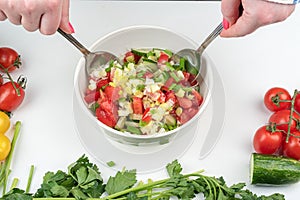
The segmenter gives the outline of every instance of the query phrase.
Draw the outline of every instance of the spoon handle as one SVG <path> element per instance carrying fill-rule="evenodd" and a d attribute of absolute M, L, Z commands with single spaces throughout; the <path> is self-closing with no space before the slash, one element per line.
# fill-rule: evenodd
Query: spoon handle
<path fill-rule="evenodd" d="M 222 21 L 211 33 L 200 46 L 196 51 L 197 51 L 201 56 L 203 52 L 210 43 L 220 34 L 223 29 L 223 26 Z"/>
<path fill-rule="evenodd" d="M 69 41 L 78 49 L 86 56 L 91 53 L 87 48 L 86 48 L 77 40 L 70 34 L 65 33 L 64 31 L 59 28 L 58 28 L 57 32 L 58 32 Z"/>

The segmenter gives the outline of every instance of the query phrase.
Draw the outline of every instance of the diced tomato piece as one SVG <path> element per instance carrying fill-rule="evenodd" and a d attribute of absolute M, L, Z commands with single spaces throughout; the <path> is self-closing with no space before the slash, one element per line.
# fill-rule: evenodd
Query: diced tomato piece
<path fill-rule="evenodd" d="M 101 89 L 101 88 L 109 83 L 109 80 L 107 79 L 100 79 L 97 83 L 97 89 Z"/>
<path fill-rule="evenodd" d="M 89 104 L 98 100 L 100 96 L 100 92 L 98 91 L 93 91 L 89 93 L 84 97 L 84 100 L 87 101 L 85 102 Z"/>
<path fill-rule="evenodd" d="M 166 102 L 166 96 L 162 91 L 158 91 L 160 95 L 158 99 L 156 100 L 160 103 L 162 103 Z"/>
<path fill-rule="evenodd" d="M 108 99 L 112 100 L 113 102 L 119 99 L 120 98 L 120 94 L 119 93 L 121 89 L 120 87 L 114 87 L 110 85 L 107 85 L 104 90 L 105 93 Z"/>
<path fill-rule="evenodd" d="M 158 63 L 164 64 L 165 63 L 169 61 L 169 56 L 166 54 L 162 52 L 161 51 L 160 56 L 158 59 Z"/>
<path fill-rule="evenodd" d="M 113 127 L 116 125 L 118 118 L 117 107 L 115 103 L 114 103 L 110 100 L 102 100 L 100 104 L 99 103 L 99 108 L 96 109 L 96 115 L 98 119 L 99 120 L 105 124 L 111 127 Z"/>
<path fill-rule="evenodd" d="M 143 105 L 142 98 L 137 97 L 133 97 L 132 101 L 133 100 L 132 104 L 133 104 L 132 108 L 133 106 L 133 112 L 136 114 L 143 114 Z"/>
<path fill-rule="evenodd" d="M 188 114 L 189 113 L 184 112 L 180 115 L 179 120 L 180 124 L 183 124 L 190 120 L 190 118 Z"/>
<path fill-rule="evenodd" d="M 195 105 L 200 106 L 202 104 L 203 100 L 202 94 L 201 96 L 200 93 L 195 90 L 193 90 L 192 93 L 194 95 L 193 104 L 197 104 Z"/>
<path fill-rule="evenodd" d="M 183 97 L 184 98 L 178 97 L 177 100 L 178 98 L 179 106 L 185 109 L 190 108 L 191 108 L 193 104 L 191 100 L 187 98 Z"/>
<path fill-rule="evenodd" d="M 197 113 L 199 109 L 196 107 L 192 107 L 183 112 L 187 112 L 190 118 L 194 117 Z"/>
<path fill-rule="evenodd" d="M 99 108 L 98 109 L 97 107 L 96 112 L 97 119 L 106 125 L 110 127 L 114 127 L 116 124 L 115 120 L 114 122 L 113 120 L 109 114 L 110 113 L 108 113 L 103 110 Z"/>
<path fill-rule="evenodd" d="M 183 72 L 184 78 L 184 80 L 189 81 L 191 74 L 188 72 Z"/>
<path fill-rule="evenodd" d="M 176 96 L 174 92 L 175 91 L 169 90 L 171 91 L 166 92 L 166 101 L 165 99 L 166 102 L 170 100 L 172 100 L 173 101 L 175 106 L 179 105 L 178 104 L 178 101 Z"/>
<path fill-rule="evenodd" d="M 152 120 L 152 117 L 150 111 L 150 107 L 146 108 L 143 114 L 142 119 L 143 122 L 148 123 Z"/>
<path fill-rule="evenodd" d="M 125 62 L 130 62 L 137 63 L 140 59 L 142 57 L 135 54 L 130 51 L 126 53 L 123 60 Z"/>
<path fill-rule="evenodd" d="M 161 91 L 165 93 L 169 91 L 169 88 L 165 86 L 162 86 L 161 89 Z"/>

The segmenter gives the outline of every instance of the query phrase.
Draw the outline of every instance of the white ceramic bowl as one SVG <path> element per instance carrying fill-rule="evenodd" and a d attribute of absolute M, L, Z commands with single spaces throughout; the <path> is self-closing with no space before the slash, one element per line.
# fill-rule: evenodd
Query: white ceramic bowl
<path fill-rule="evenodd" d="M 99 121 L 87 107 L 83 99 L 85 90 L 87 85 L 87 81 L 85 73 L 84 63 L 84 58 L 81 59 L 77 65 L 75 73 L 74 84 L 75 100 L 91 123 L 90 124 L 99 130 L 99 134 L 105 134 L 105 135 L 109 142 L 125 151 L 133 153 L 149 153 L 158 151 L 171 143 L 173 139 L 180 139 L 180 135 L 184 134 L 186 129 L 193 124 L 198 122 L 199 118 L 205 109 L 210 100 L 210 96 L 213 85 L 213 80 L 211 68 L 212 62 L 204 52 L 202 60 L 200 92 L 203 96 L 204 100 L 198 113 L 193 118 L 183 125 L 169 132 L 152 135 L 137 135 L 121 132 L 107 126 Z M 118 56 L 122 55 L 132 48 L 160 48 L 169 49 L 176 52 L 184 48 L 197 48 L 197 44 L 188 38 L 180 34 L 161 27 L 145 26 L 134 26 L 121 29 L 113 32 L 97 40 L 91 47 L 91 51 L 96 51 L 100 50 L 104 51 L 108 51 Z M 78 133 L 81 134 L 88 134 L 88 129 L 86 132 Z"/>

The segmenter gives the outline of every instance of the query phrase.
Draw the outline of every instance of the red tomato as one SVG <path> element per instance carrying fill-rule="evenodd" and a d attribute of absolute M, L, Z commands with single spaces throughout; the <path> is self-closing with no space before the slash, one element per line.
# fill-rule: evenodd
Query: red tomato
<path fill-rule="evenodd" d="M 16 51 L 8 47 L 4 47 L 0 48 L 0 71 L 5 72 L 11 72 L 13 71 L 21 65 L 20 57 Z"/>
<path fill-rule="evenodd" d="M 1 86 L 0 87 L 0 110 L 11 112 L 18 108 L 20 106 L 24 99 L 25 95 L 24 89 L 26 84 L 26 79 L 20 79 L 16 82 L 14 82 L 15 87 L 16 85 L 17 91 L 16 90 L 13 85 L 12 82 L 7 82 Z M 18 93 L 19 91 L 19 95 Z"/>
<path fill-rule="evenodd" d="M 194 95 L 193 104 L 197 106 L 200 106 L 202 104 L 203 100 L 202 94 L 201 96 L 196 90 L 193 90 L 192 93 Z"/>
<path fill-rule="evenodd" d="M 126 53 L 123 60 L 125 62 L 129 62 L 138 63 L 138 62 L 140 59 L 142 57 L 135 54 L 130 51 Z"/>
<path fill-rule="evenodd" d="M 283 138 L 283 134 L 281 131 L 277 131 L 271 132 L 273 131 L 269 130 L 267 126 L 261 126 L 256 132 L 253 139 L 253 144 L 254 148 L 257 153 L 266 154 L 274 154 L 278 153 L 281 148 L 284 137 Z"/>
<path fill-rule="evenodd" d="M 119 99 L 120 98 L 120 94 L 119 93 L 121 89 L 120 87 L 114 87 L 110 85 L 107 85 L 104 90 L 105 93 L 108 99 L 112 100 L 113 102 Z"/>
<path fill-rule="evenodd" d="M 166 97 L 165 93 L 161 92 L 163 91 L 158 91 L 159 95 L 160 94 L 158 99 L 156 100 L 160 103 L 162 103 L 166 102 Z"/>
<path fill-rule="evenodd" d="M 133 106 L 133 112 L 136 114 L 143 114 L 143 105 L 142 98 L 137 97 L 133 97 L 132 101 L 133 100 L 132 104 Z"/>
<path fill-rule="evenodd" d="M 144 112 L 142 117 L 142 121 L 148 123 L 151 121 L 152 117 L 151 116 L 150 107 L 146 108 Z"/>
<path fill-rule="evenodd" d="M 294 104 L 294 108 L 299 114 L 300 112 L 300 94 L 299 92 L 296 96 Z"/>
<path fill-rule="evenodd" d="M 198 111 L 198 110 L 194 108 L 190 108 L 188 109 L 184 109 L 183 112 L 179 117 L 179 121 L 182 125 L 183 124 L 189 121 Z"/>
<path fill-rule="evenodd" d="M 165 64 L 167 61 L 168 63 L 169 58 L 170 57 L 166 54 L 162 52 L 161 51 L 160 56 L 158 59 L 158 63 Z"/>
<path fill-rule="evenodd" d="M 173 101 L 175 106 L 179 105 L 178 104 L 178 101 L 176 96 L 174 92 L 175 91 L 170 90 L 166 92 L 166 101 L 165 99 L 166 103 L 168 100 L 172 100 Z"/>
<path fill-rule="evenodd" d="M 278 87 L 274 87 L 274 88 L 269 89 L 266 93 L 264 97 L 264 103 L 265 105 L 270 111 L 275 112 L 280 110 L 289 109 L 291 106 L 291 96 L 287 90 L 283 88 Z"/>
<path fill-rule="evenodd" d="M 96 90 L 89 92 L 84 98 L 86 102 L 87 103 L 89 104 L 94 102 L 98 100 L 100 96 L 100 92 L 98 91 L 94 91 Z"/>
<path fill-rule="evenodd" d="M 179 97 L 177 99 L 179 103 L 179 106 L 185 109 L 190 108 L 191 108 L 193 104 L 192 102 L 193 101 L 189 99 L 184 97 L 183 98 Z"/>
<path fill-rule="evenodd" d="M 283 145 L 283 155 L 287 157 L 293 158 L 297 160 L 300 160 L 300 132 L 298 131 L 294 132 L 291 133 L 294 134 L 289 136 L 288 142 L 284 142 Z M 292 136 L 295 135 L 296 137 Z"/>
<path fill-rule="evenodd" d="M 97 82 L 97 89 L 102 89 L 102 87 L 107 85 L 109 82 L 108 78 L 106 79 L 101 79 L 98 81 Z"/>
<path fill-rule="evenodd" d="M 192 107 L 186 110 L 190 118 L 190 119 L 196 115 L 199 109 L 195 107 Z"/>
<path fill-rule="evenodd" d="M 285 131 L 287 134 L 288 130 L 288 124 L 290 117 L 291 111 L 289 110 L 281 110 L 272 114 L 269 119 L 269 122 L 277 124 L 276 125 L 277 129 Z M 290 131 L 295 131 L 297 127 L 297 124 L 300 118 L 294 111 L 293 113 L 290 127 Z"/>
<path fill-rule="evenodd" d="M 105 99 L 101 99 L 99 102 L 98 100 L 99 106 L 96 110 L 96 115 L 99 121 L 100 121 L 108 126 L 113 127 L 115 126 L 118 120 L 117 106 L 110 100 Z"/>

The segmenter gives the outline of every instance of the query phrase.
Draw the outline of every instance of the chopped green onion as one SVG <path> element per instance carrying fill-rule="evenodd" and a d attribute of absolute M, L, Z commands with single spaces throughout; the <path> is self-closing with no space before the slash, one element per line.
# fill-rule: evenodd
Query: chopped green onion
<path fill-rule="evenodd" d="M 174 82 L 179 82 L 180 80 L 180 79 L 174 72 L 170 72 L 171 77 L 176 81 Z"/>

